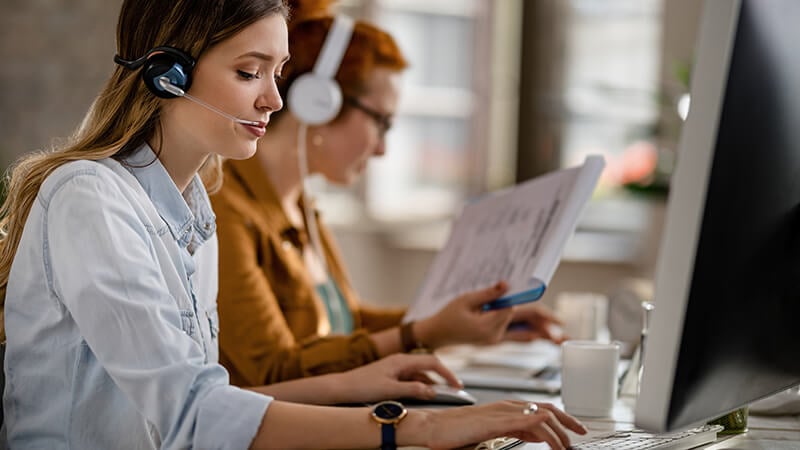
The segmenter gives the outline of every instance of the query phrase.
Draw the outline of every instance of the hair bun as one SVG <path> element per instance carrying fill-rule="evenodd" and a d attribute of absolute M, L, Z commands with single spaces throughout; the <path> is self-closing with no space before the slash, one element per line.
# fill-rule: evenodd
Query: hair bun
<path fill-rule="evenodd" d="M 286 0 L 286 3 L 290 10 L 290 23 L 297 23 L 305 20 L 323 17 L 327 17 L 335 14 L 332 7 L 338 1 L 334 0 Z"/>

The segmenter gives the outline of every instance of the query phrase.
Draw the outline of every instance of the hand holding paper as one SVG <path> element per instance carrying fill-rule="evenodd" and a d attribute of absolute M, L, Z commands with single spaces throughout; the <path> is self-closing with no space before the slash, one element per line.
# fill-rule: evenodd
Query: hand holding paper
<path fill-rule="evenodd" d="M 452 229 L 449 239 L 437 256 L 417 298 L 407 312 L 404 321 L 416 321 L 431 316 L 444 308 L 450 300 L 462 294 L 494 283 L 498 280 L 507 280 L 510 288 L 504 296 L 484 307 L 484 310 L 502 308 L 536 300 L 542 296 L 559 262 L 565 244 L 574 231 L 580 214 L 594 190 L 605 163 L 601 156 L 588 156 L 582 166 L 553 172 L 499 192 L 489 194 L 465 207 Z"/>
<path fill-rule="evenodd" d="M 487 288 L 474 291 L 464 294 L 450 301 L 442 310 L 430 317 L 419 321 L 415 325 L 414 333 L 425 345 L 433 349 L 452 344 L 494 344 L 503 340 L 507 328 L 514 314 L 513 310 L 509 309 L 487 312 L 482 312 L 482 306 L 488 302 L 504 295 L 508 288 L 507 283 L 501 282 Z"/>

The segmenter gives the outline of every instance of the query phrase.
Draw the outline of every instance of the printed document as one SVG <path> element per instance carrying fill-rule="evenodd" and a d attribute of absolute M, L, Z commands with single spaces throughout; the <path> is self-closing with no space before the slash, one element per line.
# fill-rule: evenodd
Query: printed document
<path fill-rule="evenodd" d="M 602 156 L 590 155 L 581 166 L 552 172 L 501 191 L 488 194 L 465 206 L 460 216 L 455 222 L 444 248 L 437 254 L 417 297 L 407 312 L 404 321 L 418 320 L 433 315 L 458 295 L 488 286 L 504 279 L 509 285 L 509 292 L 497 303 L 502 307 L 536 300 L 541 297 L 559 262 L 565 244 L 574 231 L 581 212 L 592 194 L 605 164 Z"/>

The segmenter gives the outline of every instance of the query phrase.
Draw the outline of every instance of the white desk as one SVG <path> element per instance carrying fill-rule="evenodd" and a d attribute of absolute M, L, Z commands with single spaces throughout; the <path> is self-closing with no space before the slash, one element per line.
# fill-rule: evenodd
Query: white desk
<path fill-rule="evenodd" d="M 760 449 L 793 450 L 800 449 L 800 416 L 783 416 L 773 417 L 757 416 L 750 414 L 748 421 L 748 432 L 740 435 L 720 435 L 716 443 L 701 447 L 708 450 L 735 449 L 740 450 Z M 614 431 L 634 428 L 634 399 L 630 397 L 623 397 L 618 400 L 613 412 L 613 417 L 608 419 L 584 418 L 579 418 L 590 431 L 586 437 L 570 433 L 571 438 L 575 444 L 591 437 L 608 434 Z M 477 397 L 480 403 L 511 398 L 521 399 L 526 401 L 549 402 L 563 409 L 560 397 L 544 394 L 479 389 L 469 388 L 470 392 Z M 528 450 L 548 449 L 546 444 L 529 444 L 518 448 Z"/>
<path fill-rule="evenodd" d="M 748 432 L 740 435 L 720 435 L 716 442 L 699 448 L 707 450 L 796 450 L 800 449 L 800 416 L 786 416 L 770 417 L 750 415 L 748 421 Z M 596 436 L 609 434 L 614 431 L 634 428 L 634 399 L 630 397 L 622 397 L 617 401 L 611 418 L 598 419 L 594 418 L 578 418 L 589 430 L 589 435 L 583 436 L 568 432 L 574 444 Z M 482 403 L 508 399 L 518 399 L 526 401 L 549 402 L 563 409 L 563 405 L 559 396 L 535 393 L 469 388 L 468 390 Z M 530 443 L 516 449 L 533 450 L 545 450 L 550 448 L 546 444 Z M 428 408 L 431 406 L 419 406 Z"/>
<path fill-rule="evenodd" d="M 709 450 L 736 449 L 743 450 L 760 449 L 773 449 L 780 450 L 787 449 L 800 450 L 800 416 L 780 416 L 772 417 L 751 415 L 748 419 L 748 432 L 740 435 L 720 435 L 717 441 L 701 448 Z M 599 435 L 608 435 L 615 431 L 635 428 L 634 421 L 634 396 L 621 396 L 614 408 L 612 417 L 607 419 L 584 418 L 578 417 L 589 430 L 589 434 L 585 437 L 569 432 L 573 442 L 577 443 Z M 482 403 L 510 399 L 520 399 L 525 401 L 550 402 L 563 410 L 561 396 L 509 390 L 505 391 L 490 389 L 466 388 Z M 457 346 L 436 353 L 445 364 L 455 371 L 465 365 L 466 358 L 474 355 L 475 348 L 468 346 Z M 549 449 L 546 444 L 528 444 L 518 449 L 532 450 Z M 532 343 L 529 348 L 516 349 L 514 346 L 510 351 L 531 351 L 532 353 L 542 350 Z M 494 351 L 509 351 L 504 349 Z"/>

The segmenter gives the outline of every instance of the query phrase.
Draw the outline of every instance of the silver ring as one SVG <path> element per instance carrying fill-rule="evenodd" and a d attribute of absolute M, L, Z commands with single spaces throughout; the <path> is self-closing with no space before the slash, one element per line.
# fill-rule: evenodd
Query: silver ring
<path fill-rule="evenodd" d="M 537 413 L 539 408 L 537 404 L 532 402 L 529 402 L 522 411 L 524 415 L 530 415 L 535 414 Z"/>

